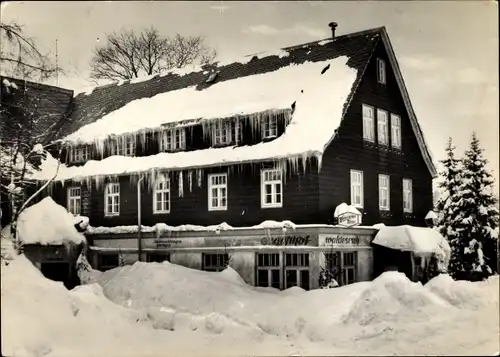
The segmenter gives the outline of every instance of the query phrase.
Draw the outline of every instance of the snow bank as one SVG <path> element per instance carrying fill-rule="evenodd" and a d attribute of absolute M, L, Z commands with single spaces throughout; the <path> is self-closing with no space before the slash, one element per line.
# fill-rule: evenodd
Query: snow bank
<path fill-rule="evenodd" d="M 407 225 L 401 226 L 381 226 L 372 243 L 396 250 L 409 251 L 419 254 L 427 254 L 434 253 L 444 261 L 449 260 L 451 249 L 446 239 L 437 231 L 429 228 L 415 227 Z"/>
<path fill-rule="evenodd" d="M 446 274 L 440 274 L 425 284 L 425 288 L 449 302 L 450 304 L 459 308 L 465 308 L 478 309 L 484 307 L 485 304 L 498 303 L 498 293 L 499 289 L 498 280 L 498 275 L 495 283 L 494 278 L 490 278 L 491 280 L 487 283 L 492 285 L 494 289 L 485 289 L 483 284 L 472 284 L 468 281 L 456 281 Z"/>
<path fill-rule="evenodd" d="M 79 256 L 77 260 L 76 265 L 78 276 L 82 285 L 91 284 L 96 283 L 102 272 L 97 270 L 93 269 L 88 261 L 85 256 L 83 250 Z"/>
<path fill-rule="evenodd" d="M 447 302 L 441 299 L 425 288 L 419 283 L 411 282 L 403 273 L 395 272 L 385 272 L 373 281 L 371 285 L 365 290 L 353 305 L 350 311 L 343 317 L 343 321 L 348 324 L 353 323 L 365 326 L 390 321 L 399 321 L 404 320 L 415 321 L 415 319 L 428 319 L 435 314 L 450 306 Z"/>
<path fill-rule="evenodd" d="M 299 65 L 291 65 L 269 73 L 244 77 L 234 80 L 217 83 L 203 91 L 188 88 L 134 101 L 70 135 L 65 139 L 74 142 L 82 141 L 87 142 L 101 141 L 110 134 L 122 134 L 148 128 L 156 128 L 163 124 L 185 119 L 210 118 L 221 118 L 261 112 L 276 109 L 287 109 L 296 101 L 295 111 L 284 134 L 272 141 L 259 143 L 251 146 L 214 148 L 186 152 L 164 153 L 142 157 L 112 156 L 99 161 L 89 161 L 82 166 L 67 167 L 61 164 L 56 180 L 82 179 L 87 176 L 116 175 L 146 171 L 154 169 L 180 169 L 277 159 L 288 160 L 315 156 L 320 159 L 325 147 L 331 140 L 342 119 L 343 107 L 357 75 L 357 70 L 346 66 L 348 58 L 344 56 L 335 59 L 321 62 L 309 62 Z M 34 174 L 35 179 L 46 180 L 55 174 L 55 160 L 43 160 L 41 171 Z M 144 119 L 143 112 L 148 112 L 148 117 Z M 143 120 L 136 120 L 140 116 Z M 326 72 L 320 73 L 327 68 Z"/>
<path fill-rule="evenodd" d="M 368 283 L 355 284 L 345 289 L 318 290 L 313 292 L 305 292 L 298 288 L 289 289 L 283 292 L 273 289 L 258 288 L 247 285 L 239 275 L 231 268 L 219 273 L 199 271 L 169 263 L 138 263 L 131 266 L 126 266 L 104 272 L 98 281 L 107 297 L 120 305 L 147 311 L 152 320 L 158 325 L 167 324 L 168 329 L 185 330 L 201 329 L 211 333 L 226 333 L 236 328 L 253 333 L 286 337 L 302 335 L 307 341 L 320 340 L 328 340 L 331 336 L 330 327 L 339 320 L 341 312 L 348 309 L 352 300 L 366 287 Z M 216 327 L 207 329 L 207 321 L 212 321 L 213 315 L 222 317 Z"/>
<path fill-rule="evenodd" d="M 195 356 L 211 354 L 221 356 L 241 355 L 242 346 L 247 355 L 400 355 L 489 355 L 498 349 L 498 275 L 480 283 L 465 283 L 496 297 L 496 302 L 477 309 L 463 309 L 443 301 L 428 288 L 408 281 L 401 273 L 386 273 L 374 281 L 358 283 L 334 289 L 309 291 L 293 288 L 280 292 L 273 289 L 255 288 L 242 283 L 237 273 L 231 268 L 219 274 L 193 270 L 168 263 L 138 263 L 104 272 L 98 279 L 98 284 L 90 284 L 67 291 L 61 283 L 47 280 L 23 255 L 1 269 L 2 354 L 9 356 L 118 356 Z M 450 285 L 446 278 L 441 277 L 432 283 L 441 289 Z"/>
<path fill-rule="evenodd" d="M 25 209 L 19 216 L 17 224 L 17 230 L 19 239 L 26 244 L 41 244 L 45 245 L 52 244 L 60 244 L 66 242 L 73 242 L 77 244 L 84 242 L 85 240 L 84 236 L 78 232 L 74 226 L 74 216 L 67 211 L 64 207 L 54 202 L 51 197 L 47 197 L 39 202 Z"/>

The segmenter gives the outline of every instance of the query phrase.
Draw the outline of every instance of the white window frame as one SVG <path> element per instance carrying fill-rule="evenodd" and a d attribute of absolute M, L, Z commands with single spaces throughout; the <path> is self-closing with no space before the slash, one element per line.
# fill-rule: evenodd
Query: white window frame
<path fill-rule="evenodd" d="M 413 211 L 413 186 L 412 179 L 405 178 L 404 177 L 402 181 L 403 193 L 403 211 L 406 213 L 412 213 Z"/>
<path fill-rule="evenodd" d="M 133 136 L 121 136 L 111 140 L 111 156 L 135 156 L 136 150 L 136 138 Z"/>
<path fill-rule="evenodd" d="M 81 206 L 82 202 L 81 197 L 81 187 L 79 186 L 75 186 L 71 187 L 68 187 L 67 192 L 67 210 L 74 215 L 80 215 L 81 213 Z"/>
<path fill-rule="evenodd" d="M 72 163 L 76 163 L 85 162 L 89 160 L 90 156 L 89 147 L 87 146 L 77 146 L 75 147 L 70 147 L 69 152 L 69 161 Z"/>
<path fill-rule="evenodd" d="M 390 209 L 390 176 L 385 174 L 380 174 L 378 175 L 379 197 L 379 210 L 384 211 L 389 211 Z"/>
<path fill-rule="evenodd" d="M 351 205 L 358 208 L 363 208 L 364 204 L 363 180 L 363 171 L 359 170 L 350 170 L 350 187 L 351 201 Z M 355 189 L 359 187 L 359 192 L 360 202 L 355 202 L 355 201 L 354 197 L 359 196 L 355 194 Z"/>
<path fill-rule="evenodd" d="M 136 137 L 134 136 L 126 136 L 122 138 L 123 146 L 123 151 L 125 156 L 135 156 L 136 152 Z"/>
<path fill-rule="evenodd" d="M 216 120 L 213 125 L 213 131 L 212 135 L 214 146 L 229 145 L 232 141 L 232 124 L 230 120 Z"/>
<path fill-rule="evenodd" d="M 282 173 L 281 169 L 273 169 L 261 169 L 261 208 L 279 208 L 283 206 L 283 186 Z M 266 203 L 266 186 L 271 186 L 271 203 Z M 279 194 L 278 193 L 277 187 L 281 188 Z M 280 202 L 278 202 L 277 197 L 280 196 Z M 275 176 L 280 177 L 276 180 Z M 273 176 L 270 179 L 269 176 Z"/>
<path fill-rule="evenodd" d="M 159 147 L 159 151 L 164 152 L 174 151 L 181 150 L 185 150 L 186 146 L 186 135 L 185 128 L 177 128 L 173 129 L 167 129 L 160 133 Z"/>
<path fill-rule="evenodd" d="M 227 173 L 221 173 L 217 174 L 208 174 L 208 211 L 223 211 L 228 209 L 228 191 L 227 187 L 228 179 Z M 214 198 L 214 195 L 214 190 L 217 192 Z M 214 199 L 216 200 L 216 205 L 214 205 Z"/>
<path fill-rule="evenodd" d="M 387 145 L 389 144 L 388 129 L 389 115 L 388 111 L 381 109 L 377 109 L 377 119 L 378 143 L 383 145 Z"/>
<path fill-rule="evenodd" d="M 153 195 L 153 214 L 166 214 L 170 213 L 171 207 L 171 198 L 170 181 L 169 177 L 163 176 L 157 178 L 154 186 Z M 161 205 L 161 209 L 158 209 L 158 203 L 162 204 Z M 161 195 L 161 199 L 158 202 L 158 195 Z"/>
<path fill-rule="evenodd" d="M 273 272 L 278 272 L 278 286 L 274 286 L 276 288 L 281 289 L 283 283 L 283 279 L 281 266 L 280 262 L 283 256 L 279 253 L 256 253 L 255 261 L 256 271 L 256 286 L 261 287 L 273 287 L 273 278 Z M 267 272 L 267 277 L 268 284 L 267 286 L 261 285 L 261 282 L 259 278 L 260 274 L 258 272 L 263 271 Z M 267 255 L 268 264 L 265 264 L 266 257 Z"/>
<path fill-rule="evenodd" d="M 401 126 L 401 118 L 399 115 L 393 114 L 391 112 L 390 118 L 391 116 L 391 144 L 393 148 L 401 149 L 402 145 L 402 138 L 401 133 L 402 135 Z"/>
<path fill-rule="evenodd" d="M 274 116 L 270 115 L 263 119 L 262 126 L 262 138 L 264 139 L 268 138 L 277 137 L 278 133 L 278 127 L 277 118 Z"/>
<path fill-rule="evenodd" d="M 382 58 L 377 58 L 377 81 L 382 84 L 386 84 L 386 64 L 385 60 L 381 59 Z"/>
<path fill-rule="evenodd" d="M 120 183 L 108 183 L 105 187 L 105 203 L 104 201 L 105 209 L 105 216 L 118 216 L 120 213 Z M 112 199 L 111 205 L 108 205 L 108 198 Z"/>
<path fill-rule="evenodd" d="M 374 142 L 375 142 L 375 131 L 374 127 L 375 121 L 375 108 L 372 106 L 366 104 L 362 104 L 362 109 L 363 131 L 363 139 L 367 141 Z M 366 114 L 371 113 L 371 117 Z"/>

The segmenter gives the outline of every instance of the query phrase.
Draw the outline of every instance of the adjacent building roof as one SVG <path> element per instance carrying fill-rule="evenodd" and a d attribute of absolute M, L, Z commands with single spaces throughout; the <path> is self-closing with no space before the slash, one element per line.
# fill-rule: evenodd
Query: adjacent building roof
<path fill-rule="evenodd" d="M 49 85 L 4 76 L 0 76 L 0 90 L 2 110 L 2 118 L 0 128 L 2 131 L 2 135 L 10 135 L 6 118 L 16 118 L 22 111 L 26 113 L 33 113 L 33 119 L 35 119 L 35 124 L 31 130 L 33 130 L 32 135 L 39 138 L 40 143 L 48 143 L 58 137 L 58 133 L 66 121 L 70 113 L 73 96 L 73 91 Z"/>

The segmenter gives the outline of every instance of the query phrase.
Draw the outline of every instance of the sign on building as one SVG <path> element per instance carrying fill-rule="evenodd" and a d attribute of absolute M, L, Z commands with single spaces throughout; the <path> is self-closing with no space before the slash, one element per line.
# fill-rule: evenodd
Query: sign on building
<path fill-rule="evenodd" d="M 346 228 L 360 225 L 362 221 L 362 214 L 354 207 L 345 203 L 341 203 L 340 205 L 335 208 L 334 217 L 337 218 L 337 223 L 338 225 Z"/>

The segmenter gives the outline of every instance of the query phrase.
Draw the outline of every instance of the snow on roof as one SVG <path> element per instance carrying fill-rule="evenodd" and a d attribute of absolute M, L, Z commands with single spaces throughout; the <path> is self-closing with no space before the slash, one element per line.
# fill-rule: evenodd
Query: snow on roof
<path fill-rule="evenodd" d="M 356 77 L 356 71 L 346 66 L 347 57 L 341 57 L 336 59 L 320 62 L 306 62 L 300 65 L 292 64 L 272 72 L 242 77 L 217 83 L 204 90 L 197 90 L 195 86 L 162 93 L 150 98 L 143 98 L 132 101 L 119 109 L 104 116 L 100 119 L 82 127 L 75 132 L 62 139 L 63 141 L 92 143 L 98 140 L 102 140 L 111 135 L 117 135 L 157 128 L 164 124 L 193 119 L 210 119 L 232 117 L 238 115 L 246 115 L 274 109 L 280 110 L 290 108 L 293 102 L 299 98 L 301 91 L 308 87 L 310 91 L 329 91 L 328 99 L 336 98 L 343 99 L 340 104 L 341 109 Z M 333 65 L 326 76 L 320 76 L 321 71 L 329 64 Z M 326 103 L 313 102 L 315 106 L 324 107 Z M 336 112 L 334 118 L 340 115 Z M 326 99 L 324 93 L 321 98 Z"/>
<path fill-rule="evenodd" d="M 396 250 L 409 251 L 419 254 L 432 253 L 437 253 L 449 255 L 451 249 L 446 239 L 438 232 L 430 228 L 409 226 L 410 225 L 404 225 L 400 226 L 381 226 L 372 243 Z"/>
<path fill-rule="evenodd" d="M 352 213 L 357 215 L 361 215 L 360 211 L 353 206 L 351 205 L 349 205 L 344 202 L 343 202 L 335 208 L 334 215 L 335 219 L 336 218 L 340 215 L 346 213 Z"/>
<path fill-rule="evenodd" d="M 433 211 L 431 211 L 433 210 L 429 211 L 425 217 L 426 221 L 428 219 L 438 219 L 438 218 L 437 214 Z"/>
<path fill-rule="evenodd" d="M 31 206 L 22 211 L 18 219 L 17 225 L 18 237 L 25 244 L 40 244 L 44 245 L 53 244 L 60 244 L 66 242 L 73 242 L 79 244 L 85 240 L 84 236 L 78 232 L 74 226 L 74 216 L 70 213 L 62 206 L 54 202 L 51 197 L 46 197 L 38 203 Z"/>
<path fill-rule="evenodd" d="M 141 172 L 157 169 L 183 169 L 277 159 L 294 159 L 315 156 L 320 160 L 323 153 L 338 127 L 342 118 L 344 105 L 357 75 L 357 70 L 347 66 L 347 57 L 343 56 L 338 58 L 321 62 L 307 62 L 301 65 L 291 65 L 271 73 L 240 78 L 220 83 L 202 91 L 197 91 L 192 88 L 161 94 L 152 98 L 134 101 L 100 120 L 82 128 L 66 138 L 90 140 L 112 133 L 128 132 L 141 129 L 146 125 L 152 128 L 165 122 L 198 117 L 212 118 L 248 113 L 253 113 L 273 108 L 278 109 L 288 108 L 296 100 L 295 111 L 284 134 L 272 141 L 250 146 L 215 148 L 185 152 L 165 153 L 142 157 L 112 156 L 99 161 L 88 161 L 82 166 L 67 167 L 61 164 L 56 180 L 61 181 L 73 179 L 80 180 L 90 176 L 116 175 Z M 41 171 L 34 174 L 34 179 L 46 180 L 54 176 L 56 165 L 55 159 L 49 157 L 42 162 Z M 146 121 L 143 114 L 148 112 Z M 328 66 L 328 71 L 320 74 Z"/>

